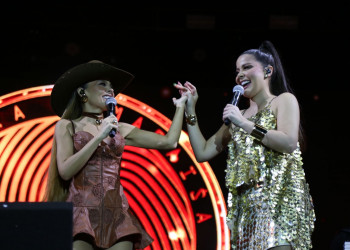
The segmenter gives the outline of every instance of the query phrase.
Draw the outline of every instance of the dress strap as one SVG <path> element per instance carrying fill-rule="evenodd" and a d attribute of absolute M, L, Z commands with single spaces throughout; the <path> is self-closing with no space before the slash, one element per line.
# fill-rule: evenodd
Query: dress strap
<path fill-rule="evenodd" d="M 72 124 L 73 134 L 74 136 L 75 132 L 75 128 L 74 124 L 72 120 L 70 120 Z"/>
<path fill-rule="evenodd" d="M 271 99 L 268 103 L 268 106 L 271 105 L 272 101 L 278 96 L 275 96 L 275 97 Z"/>
<path fill-rule="evenodd" d="M 77 152 L 74 145 L 74 139 L 75 129 L 74 122 L 71 120 L 70 119 L 72 126 L 73 134 L 72 134 L 73 148 L 75 154 Z"/>

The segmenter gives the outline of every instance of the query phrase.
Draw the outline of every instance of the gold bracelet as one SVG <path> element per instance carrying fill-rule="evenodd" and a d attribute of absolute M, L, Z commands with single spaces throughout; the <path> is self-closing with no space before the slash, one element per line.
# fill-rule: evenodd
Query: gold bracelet
<path fill-rule="evenodd" d="M 267 130 L 263 127 L 257 124 L 255 124 L 254 127 L 253 132 L 252 130 L 251 135 L 260 141 L 262 141 L 267 132 Z"/>
<path fill-rule="evenodd" d="M 188 124 L 192 126 L 196 124 L 197 120 L 196 116 L 192 114 L 190 115 L 185 114 L 186 122 Z"/>

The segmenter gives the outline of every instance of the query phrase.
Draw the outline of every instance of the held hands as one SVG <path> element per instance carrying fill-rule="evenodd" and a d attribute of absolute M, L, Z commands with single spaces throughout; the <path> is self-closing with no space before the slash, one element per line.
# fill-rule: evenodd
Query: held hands
<path fill-rule="evenodd" d="M 186 111 L 190 114 L 196 113 L 195 112 L 195 106 L 197 101 L 199 97 L 195 86 L 189 82 L 187 80 L 183 85 L 179 82 L 176 84 L 174 84 L 174 87 L 178 89 L 181 96 L 186 95 L 187 97 L 186 107 Z M 223 115 L 223 122 L 226 118 L 228 119 L 236 126 L 241 127 L 244 123 L 246 119 L 247 118 L 244 118 L 239 109 L 237 106 L 231 104 L 227 104 L 224 110 Z"/>
<path fill-rule="evenodd" d="M 183 85 L 179 82 L 176 84 L 174 84 L 174 87 L 178 89 L 182 97 L 183 95 L 187 96 L 186 109 L 187 112 L 194 113 L 194 109 L 197 101 L 198 99 L 198 94 L 195 86 L 189 82 L 187 80 Z"/>
<path fill-rule="evenodd" d="M 173 102 L 176 107 L 185 107 L 185 104 L 188 98 L 188 96 L 186 95 L 181 95 L 181 97 L 177 99 L 174 97 L 172 98 Z"/>
<path fill-rule="evenodd" d="M 178 83 L 174 83 L 174 87 L 178 89 L 181 96 L 179 99 L 173 98 L 173 102 L 176 107 L 185 107 L 186 102 L 187 102 L 191 95 L 191 94 L 188 90 L 187 92 L 187 88 L 183 87 L 181 83 L 179 81 Z"/>

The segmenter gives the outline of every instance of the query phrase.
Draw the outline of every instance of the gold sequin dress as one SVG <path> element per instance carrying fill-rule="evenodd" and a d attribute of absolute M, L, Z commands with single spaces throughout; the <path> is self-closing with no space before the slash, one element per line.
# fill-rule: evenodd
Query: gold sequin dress
<path fill-rule="evenodd" d="M 231 231 L 232 249 L 263 250 L 282 245 L 290 245 L 295 249 L 312 249 L 311 236 L 314 228 L 315 216 L 312 199 L 309 193 L 309 187 L 305 180 L 301 152 L 299 147 L 292 153 L 281 153 L 268 148 L 263 145 L 253 137 L 237 126 L 232 132 L 232 138 L 228 145 L 228 154 L 226 174 L 226 185 L 228 189 L 228 208 L 227 223 Z M 249 119 L 269 130 L 275 130 L 277 126 L 277 121 L 268 104 L 265 108 Z"/>

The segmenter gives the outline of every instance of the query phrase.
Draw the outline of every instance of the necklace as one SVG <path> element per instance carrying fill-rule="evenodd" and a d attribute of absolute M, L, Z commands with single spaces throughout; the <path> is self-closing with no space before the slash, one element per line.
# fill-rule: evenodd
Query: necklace
<path fill-rule="evenodd" d="M 97 125 L 100 125 L 102 122 L 103 118 L 103 114 L 101 113 L 84 112 L 83 112 L 82 115 L 82 116 L 86 116 L 89 117 L 94 118 Z"/>

